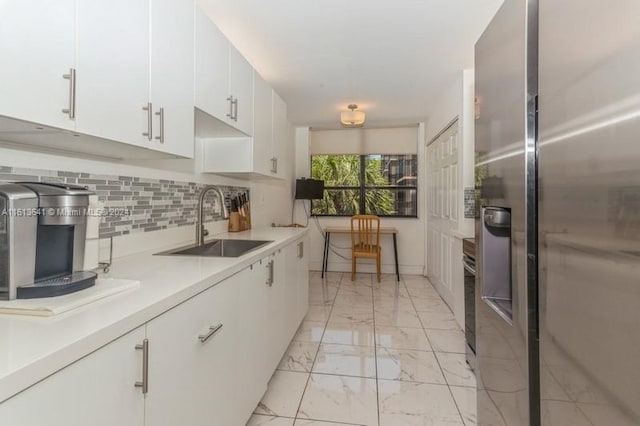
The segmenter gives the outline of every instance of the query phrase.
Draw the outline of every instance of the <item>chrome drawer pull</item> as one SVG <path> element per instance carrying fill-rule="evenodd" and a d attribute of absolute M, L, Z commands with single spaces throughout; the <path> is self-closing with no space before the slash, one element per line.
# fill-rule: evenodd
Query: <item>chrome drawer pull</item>
<path fill-rule="evenodd" d="M 223 323 L 217 324 L 219 325 L 209 327 L 209 331 L 207 334 L 203 335 L 199 335 L 198 338 L 202 344 L 203 343 L 204 343 L 212 337 L 223 327 Z"/>
<path fill-rule="evenodd" d="M 147 112 L 147 132 L 142 133 L 143 136 L 147 137 L 150 142 L 153 138 L 153 114 L 152 103 L 148 102 L 146 106 L 142 107 L 142 110 Z"/>
<path fill-rule="evenodd" d="M 62 112 L 68 115 L 70 119 L 75 119 L 75 114 L 76 106 L 75 108 L 76 94 L 76 71 L 74 68 L 70 68 L 69 73 L 63 75 L 63 78 L 69 80 L 69 103 L 68 108 L 62 109 Z"/>
<path fill-rule="evenodd" d="M 143 350 L 143 361 L 142 382 L 136 382 L 134 386 L 142 388 L 142 393 L 146 395 L 148 392 L 148 379 L 149 349 L 149 343 L 148 339 L 144 339 L 143 343 L 135 346 L 136 350 Z"/>
<path fill-rule="evenodd" d="M 226 115 L 229 119 L 233 120 L 234 118 L 233 111 L 234 103 L 234 99 L 232 95 L 231 95 L 225 100 L 229 101 L 229 111 Z"/>
<path fill-rule="evenodd" d="M 165 142 L 164 129 L 164 108 L 160 108 L 158 112 L 154 113 L 159 116 L 159 120 L 160 124 L 159 123 L 160 132 L 159 130 L 160 135 L 155 137 L 155 139 L 160 141 L 160 143 L 164 143 Z"/>

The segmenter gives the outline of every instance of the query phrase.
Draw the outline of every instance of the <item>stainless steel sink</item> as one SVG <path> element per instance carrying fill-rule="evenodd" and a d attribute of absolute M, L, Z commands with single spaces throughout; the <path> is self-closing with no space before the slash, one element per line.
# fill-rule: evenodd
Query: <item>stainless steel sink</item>
<path fill-rule="evenodd" d="M 224 239 L 219 239 L 200 245 L 192 245 L 155 254 L 157 255 L 175 255 L 192 256 L 215 257 L 238 257 L 269 243 L 274 241 L 256 240 Z"/>

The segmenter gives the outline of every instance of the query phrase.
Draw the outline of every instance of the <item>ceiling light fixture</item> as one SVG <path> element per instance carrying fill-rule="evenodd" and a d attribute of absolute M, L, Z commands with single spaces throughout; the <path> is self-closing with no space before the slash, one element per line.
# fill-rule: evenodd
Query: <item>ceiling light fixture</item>
<path fill-rule="evenodd" d="M 341 111 L 341 124 L 345 127 L 363 127 L 365 120 L 365 113 L 362 111 L 355 111 L 359 106 L 355 104 L 351 104 L 347 106 L 350 111 Z"/>

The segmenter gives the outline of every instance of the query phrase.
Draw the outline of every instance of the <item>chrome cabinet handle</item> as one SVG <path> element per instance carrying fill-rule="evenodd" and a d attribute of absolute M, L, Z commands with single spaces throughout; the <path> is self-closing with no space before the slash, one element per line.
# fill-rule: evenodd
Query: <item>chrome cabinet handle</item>
<path fill-rule="evenodd" d="M 69 80 L 69 99 L 68 108 L 62 109 L 62 112 L 68 115 L 70 119 L 75 119 L 76 104 L 75 99 L 76 101 L 76 71 L 74 68 L 70 68 L 68 74 L 63 74 L 63 78 Z"/>
<path fill-rule="evenodd" d="M 221 329 L 222 329 L 223 325 L 222 323 L 218 324 L 218 325 L 209 327 L 209 331 L 207 334 L 203 335 L 199 335 L 198 338 L 203 344 L 212 337 Z"/>
<path fill-rule="evenodd" d="M 229 119 L 233 120 L 234 119 L 233 112 L 234 103 L 234 99 L 232 95 L 231 95 L 225 100 L 229 101 L 229 111 L 226 115 Z"/>
<path fill-rule="evenodd" d="M 153 115 L 152 104 L 150 101 L 147 105 L 142 108 L 145 111 L 147 111 L 147 116 L 148 124 L 147 122 L 148 128 L 146 133 L 145 131 L 142 135 L 147 137 L 150 142 L 153 138 L 152 134 L 153 126 L 153 122 L 152 124 L 153 119 Z"/>
<path fill-rule="evenodd" d="M 274 282 L 274 260 L 271 260 L 270 262 L 269 275 L 270 286 L 273 286 Z"/>
<path fill-rule="evenodd" d="M 304 244 L 303 242 L 299 242 L 297 246 L 298 248 L 298 258 L 303 258 L 304 254 Z"/>
<path fill-rule="evenodd" d="M 236 98 L 232 101 L 233 111 L 233 115 L 232 119 L 237 122 L 238 120 L 238 99 Z"/>
<path fill-rule="evenodd" d="M 154 113 L 159 116 L 160 123 L 160 127 L 159 136 L 156 136 L 155 139 L 160 141 L 160 143 L 164 143 L 165 139 L 164 138 L 164 109 L 165 108 L 161 107 L 158 112 Z"/>
<path fill-rule="evenodd" d="M 136 382 L 134 386 L 142 388 L 142 393 L 146 395 L 148 392 L 148 383 L 149 385 L 148 377 L 149 343 L 148 339 L 144 339 L 142 344 L 135 345 L 136 350 L 143 350 L 143 360 L 142 381 Z"/>
<path fill-rule="evenodd" d="M 268 271 L 268 277 L 266 283 L 267 286 L 272 287 L 274 282 L 274 260 L 270 260 L 267 265 Z"/>

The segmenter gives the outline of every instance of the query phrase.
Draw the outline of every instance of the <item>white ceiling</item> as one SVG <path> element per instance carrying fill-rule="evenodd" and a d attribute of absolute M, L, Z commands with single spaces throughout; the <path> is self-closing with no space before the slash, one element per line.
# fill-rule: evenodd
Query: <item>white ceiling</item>
<path fill-rule="evenodd" d="M 473 67 L 473 50 L 475 42 L 501 4 L 501 0 L 197 0 L 221 30 L 258 71 L 287 102 L 289 119 L 293 124 L 325 128 L 339 127 L 339 114 L 350 103 L 357 103 L 367 114 L 367 126 L 400 125 L 425 121 L 431 105 L 447 84 L 452 82 L 460 70 Z"/>

